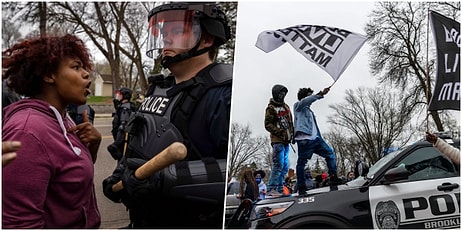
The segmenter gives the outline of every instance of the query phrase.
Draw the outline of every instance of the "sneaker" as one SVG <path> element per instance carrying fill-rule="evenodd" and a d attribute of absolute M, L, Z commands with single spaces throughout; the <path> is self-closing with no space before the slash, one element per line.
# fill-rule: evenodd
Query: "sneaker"
<path fill-rule="evenodd" d="M 298 194 L 301 195 L 305 195 L 307 191 L 307 189 L 306 185 L 300 185 L 298 189 Z"/>
<path fill-rule="evenodd" d="M 336 185 L 330 185 L 329 188 L 330 186 L 330 191 L 338 191 L 338 186 Z"/>
<path fill-rule="evenodd" d="M 332 174 L 334 175 L 329 176 L 329 184 L 333 186 L 334 186 L 342 184 L 342 180 L 339 178 L 338 178 L 336 174 Z"/>
<path fill-rule="evenodd" d="M 286 186 L 284 184 L 283 189 L 282 196 L 290 196 L 291 194 L 290 189 Z"/>

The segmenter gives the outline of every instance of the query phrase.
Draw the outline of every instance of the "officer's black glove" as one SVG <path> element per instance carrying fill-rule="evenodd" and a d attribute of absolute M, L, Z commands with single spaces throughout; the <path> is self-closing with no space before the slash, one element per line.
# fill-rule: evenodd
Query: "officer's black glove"
<path fill-rule="evenodd" d="M 119 147 L 114 143 L 113 143 L 109 145 L 108 145 L 107 149 L 111 156 L 116 160 L 120 160 L 122 158 L 123 154 Z"/>
<path fill-rule="evenodd" d="M 119 162 L 114 171 L 112 175 L 103 180 L 102 184 L 103 190 L 103 194 L 112 201 L 116 203 L 120 203 L 122 198 L 122 191 L 116 192 L 115 193 L 112 189 L 113 185 L 119 182 L 123 173 L 125 167 L 124 163 L 125 159 L 124 158 L 119 161 Z"/>
<path fill-rule="evenodd" d="M 151 192 L 153 188 L 151 183 L 150 183 L 149 179 L 137 179 L 134 174 L 137 169 L 147 161 L 142 159 L 136 158 L 126 158 L 126 167 L 123 173 L 122 177 L 122 181 L 124 188 L 130 197 L 134 198 L 134 199 L 138 198 L 142 198 L 142 197 L 147 195 Z"/>
<path fill-rule="evenodd" d="M 102 184 L 103 190 L 104 195 L 112 201 L 116 203 L 120 203 L 122 198 L 122 191 L 116 192 L 115 193 L 112 189 L 113 185 L 120 181 L 120 177 L 118 181 L 118 179 L 112 175 L 103 180 Z"/>
<path fill-rule="evenodd" d="M 120 105 L 120 101 L 116 99 L 113 99 L 113 105 L 116 110 L 117 110 L 118 106 Z"/>

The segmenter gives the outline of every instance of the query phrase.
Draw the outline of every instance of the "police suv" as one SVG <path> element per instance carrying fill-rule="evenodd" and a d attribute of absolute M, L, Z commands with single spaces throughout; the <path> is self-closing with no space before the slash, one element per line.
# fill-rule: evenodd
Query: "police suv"
<path fill-rule="evenodd" d="M 292 194 L 291 196 L 262 200 L 255 203 L 243 202 L 231 221 L 226 228 L 274 228 L 278 229 L 307 228 L 346 228 L 389 229 L 393 228 L 422 229 L 460 228 L 460 168 L 440 153 L 429 143 L 425 141 L 420 141 L 402 149 L 388 154 L 368 169 L 367 174 L 345 184 L 309 190 L 305 195 Z M 460 147 L 459 140 L 445 140 L 456 147 Z"/>

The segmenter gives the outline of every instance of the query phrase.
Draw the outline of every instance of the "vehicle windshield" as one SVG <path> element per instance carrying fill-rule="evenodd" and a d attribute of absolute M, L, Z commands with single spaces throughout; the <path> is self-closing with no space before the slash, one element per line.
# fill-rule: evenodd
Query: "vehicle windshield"
<path fill-rule="evenodd" d="M 368 179 L 373 179 L 378 170 L 379 170 L 387 163 L 396 156 L 396 155 L 402 151 L 402 149 L 395 151 L 388 154 L 383 157 L 372 166 L 369 169 L 369 171 L 366 177 Z"/>
<path fill-rule="evenodd" d="M 402 149 L 395 151 L 388 154 L 383 157 L 372 166 L 369 169 L 366 177 L 358 177 L 346 183 L 347 186 L 352 187 L 356 187 L 364 185 L 368 180 L 372 179 L 377 172 L 379 170 L 388 162 L 396 156 Z"/>
<path fill-rule="evenodd" d="M 365 185 L 363 184 L 367 181 L 363 178 L 365 177 L 359 177 L 357 178 L 356 178 L 346 183 L 347 186 L 351 187 L 355 187 Z"/>

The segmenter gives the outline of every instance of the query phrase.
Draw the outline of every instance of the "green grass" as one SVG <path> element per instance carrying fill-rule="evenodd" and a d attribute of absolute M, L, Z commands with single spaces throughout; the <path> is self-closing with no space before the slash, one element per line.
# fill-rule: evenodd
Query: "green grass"
<path fill-rule="evenodd" d="M 87 100 L 87 104 L 99 104 L 112 103 L 112 97 L 110 96 L 89 96 L 89 98 Z"/>

